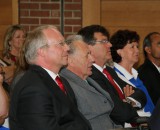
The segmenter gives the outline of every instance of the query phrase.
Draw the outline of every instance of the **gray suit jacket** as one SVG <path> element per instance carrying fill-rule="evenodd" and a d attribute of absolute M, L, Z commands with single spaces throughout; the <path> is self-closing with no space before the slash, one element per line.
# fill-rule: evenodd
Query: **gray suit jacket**
<path fill-rule="evenodd" d="M 62 76 L 66 78 L 72 88 L 74 92 L 76 97 L 77 103 L 78 108 L 83 115 L 88 119 L 91 124 L 93 130 L 108 130 L 110 129 L 122 127 L 123 126 L 119 126 L 114 123 L 109 116 L 114 106 L 113 102 L 111 98 L 108 93 L 103 90 L 97 83 L 90 78 L 88 76 L 87 81 L 86 81 L 82 79 L 81 78 L 70 71 L 66 69 L 63 69 L 60 74 Z"/>

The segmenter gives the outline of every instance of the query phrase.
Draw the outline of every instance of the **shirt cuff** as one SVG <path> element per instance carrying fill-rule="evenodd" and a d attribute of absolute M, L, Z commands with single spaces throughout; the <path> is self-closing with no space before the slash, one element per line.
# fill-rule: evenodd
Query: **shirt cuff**
<path fill-rule="evenodd" d="M 137 101 L 131 97 L 128 97 L 126 98 L 127 102 L 131 102 L 131 101 L 135 103 L 136 104 L 132 107 L 136 107 L 141 108 L 141 103 Z"/>

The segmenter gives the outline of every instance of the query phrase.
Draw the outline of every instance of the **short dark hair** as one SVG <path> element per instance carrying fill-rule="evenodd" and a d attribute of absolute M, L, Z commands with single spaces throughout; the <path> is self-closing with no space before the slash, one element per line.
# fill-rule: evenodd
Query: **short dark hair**
<path fill-rule="evenodd" d="M 147 57 L 147 54 L 145 50 L 145 47 L 150 47 L 152 43 L 151 35 L 152 36 L 156 34 L 160 35 L 160 33 L 158 32 L 152 32 L 150 33 L 144 38 L 143 45 L 143 52 L 145 57 Z"/>
<path fill-rule="evenodd" d="M 82 36 L 85 42 L 89 45 L 94 45 L 95 43 L 91 41 L 97 40 L 94 38 L 94 33 L 99 32 L 101 33 L 108 38 L 108 41 L 110 36 L 108 30 L 104 27 L 100 25 L 89 25 L 91 26 L 87 26 L 79 30 L 78 34 Z"/>
<path fill-rule="evenodd" d="M 119 63 L 122 59 L 122 58 L 119 54 L 118 56 L 117 50 L 120 49 L 124 48 L 128 43 L 137 42 L 139 42 L 139 38 L 140 39 L 138 34 L 137 33 L 137 32 L 129 30 L 119 30 L 113 34 L 110 40 L 111 44 L 112 44 L 111 51 L 112 57 L 114 62 Z"/>

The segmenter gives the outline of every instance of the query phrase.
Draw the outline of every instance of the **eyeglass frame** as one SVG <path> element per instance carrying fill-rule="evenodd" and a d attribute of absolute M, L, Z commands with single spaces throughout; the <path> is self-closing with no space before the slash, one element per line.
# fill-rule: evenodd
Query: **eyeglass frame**
<path fill-rule="evenodd" d="M 63 45 L 68 45 L 70 44 L 65 41 L 60 41 L 62 42 L 52 42 L 58 45 L 65 46 Z M 39 48 L 47 47 L 50 45 L 48 44 L 46 44 L 42 46 Z"/>
<path fill-rule="evenodd" d="M 110 41 L 106 39 L 102 40 L 98 40 L 100 41 L 93 40 L 89 42 L 93 43 L 96 43 L 103 44 L 111 42 Z"/>

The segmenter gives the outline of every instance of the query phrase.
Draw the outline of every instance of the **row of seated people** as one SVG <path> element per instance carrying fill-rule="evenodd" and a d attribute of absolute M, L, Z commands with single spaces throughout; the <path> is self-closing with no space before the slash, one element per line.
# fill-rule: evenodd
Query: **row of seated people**
<path fill-rule="evenodd" d="M 75 100 L 73 100 L 77 106 L 79 110 L 89 122 L 93 130 L 107 130 L 113 128 L 119 128 L 124 127 L 124 122 L 132 123 L 134 119 L 140 116 L 150 116 L 154 108 L 154 105 L 145 87 L 144 86 L 136 76 L 130 76 L 131 80 L 124 82 L 119 77 L 123 76 L 127 79 L 125 75 L 127 71 L 131 75 L 136 72 L 133 68 L 134 63 L 138 61 L 139 52 L 137 48 L 139 40 L 139 36 L 136 32 L 125 30 L 121 30 L 114 34 L 111 38 L 111 44 L 109 41 L 109 34 L 107 30 L 103 27 L 98 25 L 93 25 L 81 29 L 78 33 L 83 36 L 83 38 L 78 35 L 68 37 L 66 43 L 68 43 L 70 48 L 68 52 L 68 66 L 60 71 L 60 75 L 66 79 L 69 83 L 74 92 Z M 30 43 L 31 41 L 26 42 L 21 50 L 21 57 L 19 57 L 19 66 L 16 78 L 13 81 L 11 87 L 20 86 L 20 82 L 18 86 L 16 83 L 28 68 L 28 65 L 24 57 L 24 52 Z M 114 63 L 114 67 L 115 71 L 111 68 L 106 66 L 106 63 L 112 59 L 111 51 L 113 55 L 113 61 L 115 60 L 114 53 L 119 56 L 118 62 Z M 14 123 L 18 123 L 18 121 L 13 120 L 13 111 L 15 106 L 12 102 L 16 103 L 15 102 L 15 97 L 16 89 L 15 92 L 13 90 L 13 100 L 11 99 L 11 127 Z M 46 67 L 41 64 L 32 62 L 29 64 L 35 64 L 48 69 L 50 69 Z M 122 68 L 122 70 L 126 70 L 123 74 L 118 67 Z M 27 125 L 25 121 L 22 127 Z M 18 119 L 24 115 L 19 115 Z M 35 39 L 30 36 L 31 40 Z M 117 77 L 116 71 L 118 73 Z M 59 43 L 63 44 L 64 47 L 64 43 Z M 37 53 L 37 50 L 34 51 Z M 36 45 L 32 45 L 33 47 Z"/>

